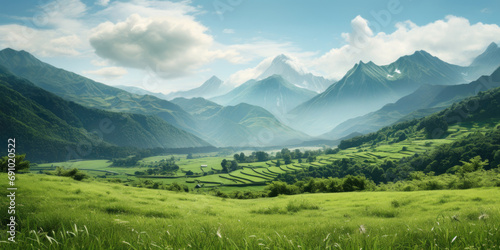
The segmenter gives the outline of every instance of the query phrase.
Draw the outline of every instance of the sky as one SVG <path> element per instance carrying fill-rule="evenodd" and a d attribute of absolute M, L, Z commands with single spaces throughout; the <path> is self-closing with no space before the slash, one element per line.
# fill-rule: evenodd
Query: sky
<path fill-rule="evenodd" d="M 380 65 L 391 63 L 401 56 L 411 54 L 417 50 L 424 50 L 450 63 L 466 66 L 492 42 L 500 43 L 500 0 L 463 1 L 425 0 L 358 0 L 348 1 L 314 0 L 307 1 L 289 0 L 188 0 L 181 1 L 133 0 L 27 0 L 23 1 L 5 1 L 0 11 L 0 49 L 9 47 L 18 50 L 26 50 L 45 62 L 106 84 L 136 86 L 150 91 L 167 93 L 196 87 L 215 74 L 227 84 L 236 86 L 259 75 L 276 55 L 284 54 L 290 57 L 305 70 L 332 80 L 340 79 L 355 63 L 372 61 Z"/>

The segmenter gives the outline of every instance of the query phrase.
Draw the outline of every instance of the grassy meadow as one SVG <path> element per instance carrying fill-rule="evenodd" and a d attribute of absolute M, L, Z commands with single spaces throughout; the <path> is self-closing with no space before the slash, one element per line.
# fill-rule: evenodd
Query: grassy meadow
<path fill-rule="evenodd" d="M 79 182 L 70 178 L 27 174 L 18 176 L 17 213 L 19 224 L 16 244 L 0 241 L 0 248 L 5 249 L 254 249 L 434 249 L 442 248 L 467 249 L 499 248 L 500 244 L 500 188 L 462 190 L 399 192 L 362 192 L 323 194 L 308 194 L 249 200 L 225 199 L 207 195 L 128 187 L 118 184 L 90 181 Z M 1 231 L 1 238 L 6 239 L 6 231 Z M 5 197 L 6 185 L 0 189 Z M 6 174 L 1 174 L 0 178 L 7 179 Z"/>
<path fill-rule="evenodd" d="M 396 192 L 393 184 L 375 189 L 384 191 L 304 194 L 243 200 L 216 197 L 213 192 L 262 191 L 277 175 L 307 168 L 324 166 L 340 159 L 357 159 L 365 163 L 376 165 L 388 160 L 396 161 L 404 157 L 425 152 L 496 125 L 464 123 L 449 127 L 447 137 L 429 140 L 418 134 L 397 143 L 380 143 L 345 149 L 333 154 L 321 154 L 312 162 L 293 160 L 291 164 L 277 166 L 277 160 L 239 164 L 240 169 L 225 174 L 212 171 L 222 169 L 220 164 L 223 159 L 232 160 L 232 155 L 207 154 L 193 155 L 195 159 L 188 159 L 186 154 L 157 156 L 141 159 L 136 166 L 116 167 L 109 160 L 90 160 L 39 164 L 31 167 L 31 173 L 17 175 L 16 209 L 19 225 L 15 244 L 0 240 L 0 249 L 362 249 L 500 249 L 500 187 L 454 190 Z M 180 169 L 172 177 L 160 176 L 154 178 L 134 175 L 136 171 L 146 171 L 146 165 L 173 158 Z M 146 180 L 167 184 L 177 182 L 191 189 L 190 193 L 134 187 L 135 182 Z M 68 169 L 77 168 L 92 177 L 79 182 L 70 178 L 36 173 L 54 170 L 58 166 Z M 1 182 L 1 195 L 6 195 L 7 182 Z M 1 213 L 4 224 L 8 223 L 7 213 Z M 0 239 L 7 239 L 7 231 L 1 231 Z M 7 209 L 8 203 L 6 199 L 2 203 L 3 209 Z M 200 191 L 194 188 L 197 184 L 204 184 Z M 479 173 L 474 179 L 487 179 Z M 195 176 L 186 176 L 186 171 L 192 171 Z M 7 180 L 7 174 L 0 174 L 0 178 Z M 199 165 L 209 166 L 202 170 Z M 117 178 L 122 183 L 113 183 Z"/>

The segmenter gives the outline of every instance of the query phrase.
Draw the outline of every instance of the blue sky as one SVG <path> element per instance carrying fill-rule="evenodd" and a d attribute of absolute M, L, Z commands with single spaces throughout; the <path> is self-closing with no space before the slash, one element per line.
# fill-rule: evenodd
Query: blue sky
<path fill-rule="evenodd" d="M 0 48 L 9 47 L 30 52 L 44 61 L 110 85 L 133 85 L 157 92 L 168 92 L 196 87 L 214 74 L 229 84 L 237 85 L 258 75 L 274 56 L 284 53 L 292 57 L 298 65 L 313 73 L 337 80 L 359 60 L 387 64 L 404 55 L 423 49 L 451 63 L 466 65 L 491 42 L 500 42 L 500 0 L 474 1 L 438 1 L 396 0 L 372 1 L 368 0 L 346 1 L 317 0 L 305 1 L 279 0 L 216 0 L 212 1 L 194 0 L 190 1 L 104 0 L 90 1 L 69 0 L 6 1 L 0 11 Z"/>

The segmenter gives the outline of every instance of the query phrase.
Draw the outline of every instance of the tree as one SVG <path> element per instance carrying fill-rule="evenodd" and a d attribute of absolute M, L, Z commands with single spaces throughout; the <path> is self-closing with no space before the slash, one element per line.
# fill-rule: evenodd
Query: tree
<path fill-rule="evenodd" d="M 239 154 L 236 153 L 236 155 L 235 153 L 233 157 L 235 161 L 240 162 L 241 162 L 240 159 Z"/>
<path fill-rule="evenodd" d="M 225 159 L 223 159 L 221 163 L 223 173 L 224 172 L 228 172 L 228 168 L 227 167 L 228 161 Z"/>
<path fill-rule="evenodd" d="M 433 116 L 428 117 L 421 121 L 417 128 L 419 130 L 423 128 L 428 138 L 432 139 L 436 139 L 440 138 L 446 133 L 448 129 L 448 125 L 444 118 L 436 115 L 431 115 Z"/>
<path fill-rule="evenodd" d="M 257 151 L 259 152 L 256 152 L 257 161 L 261 162 L 266 161 L 267 161 L 269 157 L 267 153 L 262 151 Z"/>
<path fill-rule="evenodd" d="M 195 174 L 190 170 L 188 170 L 185 174 L 186 176 L 190 176 Z"/>
<path fill-rule="evenodd" d="M 377 166 L 376 166 L 372 168 L 371 175 L 370 175 L 373 181 L 378 184 L 384 181 L 383 180 L 384 171 L 381 167 Z"/>
<path fill-rule="evenodd" d="M 278 159 L 276 163 L 276 167 L 280 167 L 281 163 L 279 159 Z"/>
<path fill-rule="evenodd" d="M 10 162 L 11 164 L 13 160 L 15 164 L 15 170 L 16 172 L 20 170 L 27 169 L 29 169 L 30 165 L 30 162 L 25 160 L 26 155 L 24 154 L 21 155 L 17 155 L 9 161 L 10 157 L 9 159 L 8 156 L 5 156 L 0 159 L 0 171 L 3 172 L 8 172 L 9 164 Z"/>
<path fill-rule="evenodd" d="M 191 154 L 193 153 L 188 153 L 187 157 L 185 158 L 188 159 L 194 159 L 193 155 Z"/>
<path fill-rule="evenodd" d="M 303 154 L 302 153 L 299 149 L 295 149 L 294 154 L 295 158 L 298 159 L 302 158 Z"/>
<path fill-rule="evenodd" d="M 489 161 L 488 160 L 482 161 L 482 160 L 481 156 L 477 156 L 469 160 L 469 162 L 461 161 L 463 165 L 459 171 L 459 173 L 463 176 L 465 176 L 466 173 L 468 173 L 476 171 L 483 170 L 485 165 L 486 166 L 489 165 Z"/>
<path fill-rule="evenodd" d="M 309 155 L 307 159 L 307 162 L 310 163 L 314 162 L 314 157 L 311 155 Z"/>
<path fill-rule="evenodd" d="M 231 171 L 234 171 L 238 169 L 238 163 L 235 161 L 231 161 L 231 166 L 230 167 Z"/>
<path fill-rule="evenodd" d="M 239 156 L 239 159 L 241 163 L 246 162 L 246 157 L 244 153 L 242 151 Z"/>
<path fill-rule="evenodd" d="M 277 152 L 276 155 L 276 159 L 281 159 L 282 157 L 282 156 L 281 152 Z"/>
<path fill-rule="evenodd" d="M 287 166 L 287 164 L 291 164 L 291 155 L 288 153 L 284 154 L 283 155 L 284 162 Z"/>

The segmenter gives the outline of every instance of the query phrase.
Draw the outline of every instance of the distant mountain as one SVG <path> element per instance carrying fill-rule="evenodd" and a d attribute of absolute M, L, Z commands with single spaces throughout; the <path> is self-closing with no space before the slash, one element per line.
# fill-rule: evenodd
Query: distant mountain
<path fill-rule="evenodd" d="M 341 80 L 332 85 L 325 91 L 297 107 L 289 113 L 290 125 L 294 128 L 313 135 L 325 133 L 344 121 L 379 109 L 385 104 L 393 102 L 406 95 L 411 93 L 424 84 L 434 84 L 451 85 L 465 82 L 463 75 L 467 68 L 449 64 L 435 57 L 424 51 L 418 51 L 411 55 L 402 57 L 389 65 L 379 66 L 371 62 L 366 63 L 360 62 L 353 67 Z"/>
<path fill-rule="evenodd" d="M 310 90 L 318 93 L 322 92 L 330 86 L 334 81 L 328 80 L 320 76 L 316 76 L 310 73 L 307 73 L 301 68 L 290 58 L 283 54 L 274 58 L 270 66 L 260 75 L 255 79 L 261 80 L 269 77 L 275 75 L 279 75 L 292 84 L 298 87 Z"/>
<path fill-rule="evenodd" d="M 301 103 L 315 96 L 315 92 L 306 89 L 300 88 L 290 83 L 280 75 L 274 75 L 259 81 L 252 80 L 243 84 L 226 94 L 225 95 L 213 98 L 210 100 L 222 105 L 236 105 L 242 103 L 246 103 L 262 107 L 270 112 L 280 119 L 283 119 L 285 114 Z"/>
<path fill-rule="evenodd" d="M 483 53 L 477 57 L 475 59 L 470 65 L 469 68 L 468 77 L 475 79 L 483 75 L 489 75 L 496 69 L 500 66 L 500 49 L 496 43 L 491 43 Z"/>
<path fill-rule="evenodd" d="M 147 95 L 136 95 L 123 90 L 100 83 L 94 81 L 66 70 L 60 69 L 39 60 L 29 53 L 25 51 L 17 51 L 10 49 L 5 49 L 0 52 L 0 64 L 7 68 L 9 71 L 18 76 L 27 79 L 36 85 L 65 99 L 70 100 L 85 106 L 120 112 L 126 112 L 142 114 L 156 115 L 176 127 L 196 134 L 196 121 L 186 112 L 176 105 L 168 101 L 160 99 L 156 97 Z"/>
<path fill-rule="evenodd" d="M 190 90 L 174 92 L 166 95 L 166 99 L 169 100 L 180 97 L 187 98 L 201 97 L 206 99 L 227 93 L 229 90 L 227 86 L 223 85 L 223 81 L 216 77 L 217 76 L 213 76 L 205 82 L 199 87 Z"/>
<path fill-rule="evenodd" d="M 75 153 L 80 157 L 105 157 L 109 158 L 119 151 L 118 147 L 149 148 L 181 148 L 210 146 L 210 144 L 191 134 L 181 130 L 156 117 L 137 114 L 118 113 L 89 108 L 61 98 L 36 86 L 30 82 L 12 75 L 6 68 L 0 66 L 0 115 L 1 139 L 5 141 L 10 137 L 17 139 L 17 153 L 27 153 L 29 159 L 36 160 L 57 161 L 66 160 L 67 155 Z"/>
<path fill-rule="evenodd" d="M 310 137 L 300 132 L 294 130 L 284 125 L 279 121 L 269 112 L 263 108 L 244 103 L 231 106 L 224 107 L 213 102 L 200 98 L 184 99 L 186 98 L 177 98 L 172 101 L 200 120 L 200 128 L 203 134 L 205 134 L 214 145 L 221 146 L 221 145 L 242 147 L 247 146 L 259 147 L 264 146 L 272 146 L 297 144 L 310 139 Z"/>
<path fill-rule="evenodd" d="M 410 119 L 420 118 L 426 116 L 444 109 L 459 101 L 471 96 L 477 95 L 479 91 L 485 91 L 493 88 L 500 87 L 500 68 L 499 68 L 490 76 L 484 76 L 475 81 L 468 84 L 464 84 L 448 86 L 442 85 L 424 85 L 414 92 L 400 99 L 394 103 L 385 105 L 384 107 L 377 111 L 345 121 L 323 136 L 321 137 L 332 139 L 340 138 L 355 132 L 362 133 L 374 132 L 383 127 L 398 122 Z"/>
<path fill-rule="evenodd" d="M 139 87 L 131 86 L 119 85 L 117 85 L 112 87 L 118 88 L 133 94 L 140 95 L 149 95 L 154 96 L 160 99 L 167 100 L 167 95 L 166 95 L 162 93 L 157 93 L 146 90 Z"/>

